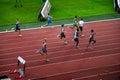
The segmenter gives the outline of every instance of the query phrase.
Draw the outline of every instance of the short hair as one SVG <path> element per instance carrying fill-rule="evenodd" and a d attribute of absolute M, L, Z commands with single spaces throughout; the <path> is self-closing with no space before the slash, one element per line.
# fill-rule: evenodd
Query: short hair
<path fill-rule="evenodd" d="M 77 16 L 74 17 L 77 18 Z"/>
<path fill-rule="evenodd" d="M 61 27 L 64 27 L 64 24 L 62 24 Z"/>
<path fill-rule="evenodd" d="M 18 21 L 19 21 L 19 18 L 15 19 Z"/>
<path fill-rule="evenodd" d="M 83 18 L 79 19 L 82 20 L 83 20 Z"/>
<path fill-rule="evenodd" d="M 91 32 L 94 32 L 93 28 L 92 30 L 91 28 Z"/>

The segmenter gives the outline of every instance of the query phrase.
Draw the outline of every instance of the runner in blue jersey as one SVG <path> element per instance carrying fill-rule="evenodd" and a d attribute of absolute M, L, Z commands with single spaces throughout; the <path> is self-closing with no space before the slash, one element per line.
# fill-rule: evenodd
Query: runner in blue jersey
<path fill-rule="evenodd" d="M 47 20 L 46 24 L 40 27 L 44 27 L 50 25 L 52 22 L 51 18 L 52 20 L 52 18 L 49 14 L 48 12 Z"/>
<path fill-rule="evenodd" d="M 47 20 L 47 24 L 48 26 L 51 22 L 52 23 L 51 17 L 52 18 L 48 13 Z"/>
<path fill-rule="evenodd" d="M 17 19 L 16 24 L 15 30 L 17 33 L 17 30 L 19 35 L 17 36 L 22 36 L 20 27 L 19 23 L 19 19 Z"/>

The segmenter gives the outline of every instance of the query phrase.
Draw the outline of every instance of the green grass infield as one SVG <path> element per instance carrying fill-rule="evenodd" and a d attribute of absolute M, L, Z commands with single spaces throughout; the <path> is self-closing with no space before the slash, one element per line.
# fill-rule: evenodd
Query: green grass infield
<path fill-rule="evenodd" d="M 85 17 L 101 15 L 111 14 L 115 14 L 116 12 L 114 11 L 113 0 L 49 0 L 52 6 L 50 13 L 53 18 L 53 20 L 58 20 L 72 18 L 76 15 L 79 17 Z M 21 0 L 21 5 L 22 3 L 23 7 L 19 7 L 15 8 L 15 4 L 16 0 L 0 0 L 0 26 L 13 25 L 16 23 L 16 18 L 19 18 L 20 19 L 20 23 L 22 24 L 24 23 L 28 23 L 39 22 L 37 18 L 38 14 L 39 11 L 41 6 L 42 6 L 42 1 L 44 0 Z"/>

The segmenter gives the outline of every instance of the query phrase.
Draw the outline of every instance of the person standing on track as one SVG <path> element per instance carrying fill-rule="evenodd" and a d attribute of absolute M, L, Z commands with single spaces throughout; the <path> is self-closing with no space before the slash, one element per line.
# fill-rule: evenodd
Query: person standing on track
<path fill-rule="evenodd" d="M 22 36 L 21 31 L 19 24 L 19 19 L 16 20 L 16 25 L 15 30 L 17 33 L 17 30 L 19 35 L 17 36 Z"/>
<path fill-rule="evenodd" d="M 60 35 L 57 36 L 61 38 L 59 39 L 64 39 L 64 44 L 65 44 L 69 43 L 66 41 L 66 38 L 64 25 L 63 23 L 61 26 L 61 31 Z"/>
<path fill-rule="evenodd" d="M 84 23 L 83 18 L 82 17 L 78 23 L 80 30 L 80 36 L 85 36 L 83 35 L 83 31 Z"/>
<path fill-rule="evenodd" d="M 89 44 L 87 46 L 88 49 L 90 45 L 92 42 L 93 47 L 95 46 L 93 45 L 97 42 L 96 41 L 94 37 L 96 33 L 95 33 L 93 29 L 91 29 L 90 35 Z"/>
<path fill-rule="evenodd" d="M 47 49 L 47 40 L 45 38 L 43 41 L 43 45 L 41 46 L 43 46 L 41 51 L 39 50 L 38 49 L 36 53 L 40 53 L 41 55 L 46 57 L 46 62 L 49 62 L 50 60 L 48 57 L 47 51 L 46 47 Z"/>
<path fill-rule="evenodd" d="M 78 39 L 79 32 L 79 28 L 77 28 L 74 34 L 74 40 L 76 43 L 76 48 L 79 48 L 78 43 L 79 45 L 79 37 Z"/>

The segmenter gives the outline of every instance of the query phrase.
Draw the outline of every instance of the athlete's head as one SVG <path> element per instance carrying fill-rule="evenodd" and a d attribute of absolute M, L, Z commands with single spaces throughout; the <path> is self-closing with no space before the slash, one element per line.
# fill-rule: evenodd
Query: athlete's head
<path fill-rule="evenodd" d="M 18 21 L 19 21 L 19 18 L 15 19 Z"/>
<path fill-rule="evenodd" d="M 82 20 L 83 20 L 83 18 L 79 19 Z"/>
<path fill-rule="evenodd" d="M 64 24 L 62 24 L 61 27 L 64 27 Z"/>
<path fill-rule="evenodd" d="M 93 28 L 92 30 L 91 28 L 91 32 L 94 32 Z"/>
<path fill-rule="evenodd" d="M 77 18 L 77 16 L 74 17 Z"/>

